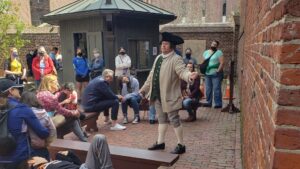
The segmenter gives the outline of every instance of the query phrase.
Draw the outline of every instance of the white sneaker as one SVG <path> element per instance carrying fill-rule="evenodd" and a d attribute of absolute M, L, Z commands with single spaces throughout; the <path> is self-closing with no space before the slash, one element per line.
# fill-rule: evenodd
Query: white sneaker
<path fill-rule="evenodd" d="M 104 121 L 104 125 L 108 125 L 112 124 L 111 120 L 107 120 L 109 121 Z"/>
<path fill-rule="evenodd" d="M 126 117 L 125 116 L 122 123 L 125 124 L 129 123 L 128 122 L 128 118 Z"/>
<path fill-rule="evenodd" d="M 134 124 L 136 124 L 140 122 L 140 118 L 139 117 L 135 117 L 133 121 L 131 122 Z"/>
<path fill-rule="evenodd" d="M 110 127 L 110 130 L 116 130 L 114 131 L 121 130 L 125 130 L 126 128 L 126 127 L 121 125 L 117 123 L 117 124 L 114 125 L 116 126 Z"/>

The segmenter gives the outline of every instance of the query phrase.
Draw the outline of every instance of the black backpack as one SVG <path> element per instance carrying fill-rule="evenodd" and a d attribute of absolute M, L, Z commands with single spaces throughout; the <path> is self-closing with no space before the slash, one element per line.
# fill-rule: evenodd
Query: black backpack
<path fill-rule="evenodd" d="M 6 109 L 8 110 L 0 110 L 0 146 L 1 147 L 0 152 L 0 156 L 7 156 L 14 152 L 17 146 L 15 138 L 12 135 L 9 131 L 8 128 L 8 115 L 11 109 Z"/>
<path fill-rule="evenodd" d="M 204 60 L 203 63 L 199 64 L 199 68 L 201 73 L 204 74 L 206 73 L 206 70 L 208 66 L 209 62 L 211 58 L 214 54 L 216 51 L 214 51 L 210 56 L 210 57 Z"/>

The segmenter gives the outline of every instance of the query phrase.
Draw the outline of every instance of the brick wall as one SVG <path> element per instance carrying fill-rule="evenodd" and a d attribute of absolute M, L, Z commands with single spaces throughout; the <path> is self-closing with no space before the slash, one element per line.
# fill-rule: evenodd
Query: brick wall
<path fill-rule="evenodd" d="M 31 25 L 31 20 L 30 5 L 29 0 L 11 0 L 12 4 L 17 7 L 18 11 L 17 10 L 17 15 L 19 16 L 21 21 L 25 24 L 27 25 Z"/>
<path fill-rule="evenodd" d="M 300 100 L 300 6 L 300 0 L 262 0 L 258 1 L 248 0 L 243 0 L 241 4 L 241 27 L 239 47 L 240 48 L 238 69 L 239 75 L 243 117 L 243 163 L 245 169 L 255 169 L 259 168 L 266 169 L 296 169 L 300 168 Z"/>
<path fill-rule="evenodd" d="M 146 2 L 154 5 L 174 13 L 177 17 L 177 19 L 170 23 L 173 24 L 199 24 L 203 23 L 202 20 L 202 16 L 206 17 L 205 22 L 213 23 L 222 21 L 222 18 L 223 0 L 143 0 Z M 239 8 L 239 4 L 238 6 L 240 0 L 226 0 L 227 8 L 227 12 L 226 14 L 227 20 L 231 22 L 232 20 L 231 21 L 232 12 L 237 12 Z M 203 10 L 205 10 L 205 14 L 203 15 Z"/>
<path fill-rule="evenodd" d="M 50 5 L 49 0 L 30 0 L 30 5 L 31 17 L 32 25 L 36 26 L 41 24 L 41 20 L 40 18 L 44 15 L 49 13 L 50 11 Z"/>

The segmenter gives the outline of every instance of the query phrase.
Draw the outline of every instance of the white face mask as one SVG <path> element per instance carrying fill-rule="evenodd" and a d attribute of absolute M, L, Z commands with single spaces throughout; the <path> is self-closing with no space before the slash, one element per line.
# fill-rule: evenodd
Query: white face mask
<path fill-rule="evenodd" d="M 94 57 L 98 57 L 96 58 L 100 57 L 100 54 L 99 53 L 95 53 L 94 56 Z"/>

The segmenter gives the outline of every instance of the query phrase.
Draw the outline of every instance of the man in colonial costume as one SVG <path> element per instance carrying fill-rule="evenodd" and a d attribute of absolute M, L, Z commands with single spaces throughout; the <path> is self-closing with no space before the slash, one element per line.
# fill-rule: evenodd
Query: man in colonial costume
<path fill-rule="evenodd" d="M 155 59 L 152 69 L 144 85 L 140 90 L 141 95 L 149 97 L 151 102 L 154 104 L 158 115 L 158 120 L 159 124 L 158 129 L 158 138 L 155 144 L 147 149 L 152 150 L 161 150 L 165 148 L 165 134 L 167 130 L 168 124 L 168 118 L 170 123 L 174 128 L 178 143 L 175 149 L 171 153 L 177 154 L 181 154 L 185 153 L 185 146 L 183 143 L 183 130 L 178 112 L 182 107 L 182 97 L 180 85 L 181 85 L 181 79 L 191 84 L 198 74 L 197 72 L 191 72 L 186 68 L 182 58 L 174 52 L 177 45 L 184 43 L 183 39 L 180 37 L 167 32 L 162 33 L 161 50 L 162 53 Z"/>

